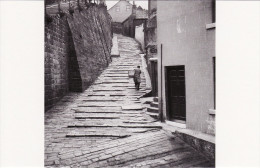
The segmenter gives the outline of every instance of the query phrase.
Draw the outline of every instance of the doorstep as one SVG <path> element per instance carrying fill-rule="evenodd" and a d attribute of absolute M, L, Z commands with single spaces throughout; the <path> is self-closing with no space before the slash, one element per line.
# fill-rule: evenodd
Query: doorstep
<path fill-rule="evenodd" d="M 165 123 L 171 126 L 179 128 L 186 128 L 186 124 L 184 123 L 175 122 L 167 120 L 166 119 Z"/>

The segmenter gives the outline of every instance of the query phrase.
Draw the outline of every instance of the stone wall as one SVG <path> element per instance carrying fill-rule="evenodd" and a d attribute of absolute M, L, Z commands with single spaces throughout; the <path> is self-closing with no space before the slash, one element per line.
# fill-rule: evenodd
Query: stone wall
<path fill-rule="evenodd" d="M 100 74 L 108 65 L 111 61 L 110 53 L 112 45 L 112 41 L 111 18 L 107 12 L 106 6 L 100 5 L 92 5 L 80 11 L 75 10 L 73 14 L 74 15 L 68 14 L 62 17 L 57 16 L 53 17 L 51 22 L 45 24 L 45 110 L 49 109 L 69 91 L 77 92 L 81 92 L 88 88 Z"/>
<path fill-rule="evenodd" d="M 68 85 L 68 66 L 69 44 L 69 35 L 68 37 L 69 29 L 68 24 L 65 17 L 62 18 L 58 17 L 53 17 L 51 23 L 45 25 L 45 109 L 48 109 L 56 102 L 66 93 L 67 93 L 69 88 Z"/>
<path fill-rule="evenodd" d="M 111 61 L 110 54 L 112 43 L 111 23 L 108 17 L 105 14 L 106 12 L 103 7 L 91 6 L 86 10 L 80 12 L 78 11 L 74 12 L 73 16 L 68 15 L 68 22 L 71 30 L 79 66 L 81 81 L 82 79 L 82 86 L 81 91 L 85 90 L 108 65 Z"/>
<path fill-rule="evenodd" d="M 134 26 L 133 21 L 135 16 L 133 15 L 132 15 L 122 23 L 123 25 L 123 35 L 128 36 L 134 38 Z"/>

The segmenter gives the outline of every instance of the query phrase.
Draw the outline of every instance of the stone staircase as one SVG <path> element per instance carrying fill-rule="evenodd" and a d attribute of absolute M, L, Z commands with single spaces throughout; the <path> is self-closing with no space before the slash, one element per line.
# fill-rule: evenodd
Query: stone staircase
<path fill-rule="evenodd" d="M 159 106 L 158 97 L 154 97 L 153 99 L 154 100 L 150 102 L 150 107 L 147 107 L 147 111 L 146 113 L 152 117 L 156 119 L 159 119 Z"/>

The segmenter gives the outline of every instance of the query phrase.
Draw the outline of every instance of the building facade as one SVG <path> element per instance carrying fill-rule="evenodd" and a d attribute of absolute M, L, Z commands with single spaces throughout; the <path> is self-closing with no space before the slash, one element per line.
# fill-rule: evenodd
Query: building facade
<path fill-rule="evenodd" d="M 147 10 L 144 9 L 139 6 L 140 7 L 136 7 L 135 3 L 132 4 L 128 2 L 130 1 L 124 0 L 120 0 L 112 7 L 108 10 L 108 13 L 111 15 L 112 19 L 112 28 L 114 33 L 122 34 L 131 37 L 135 38 L 135 28 L 136 26 L 140 26 L 142 24 L 146 24 L 147 16 Z"/>
<path fill-rule="evenodd" d="M 112 7 L 108 10 L 108 12 L 112 18 L 112 22 L 121 23 L 129 17 L 132 13 L 132 9 L 133 5 L 126 0 L 121 0 L 119 1 Z"/>
<path fill-rule="evenodd" d="M 145 34 L 146 34 L 145 38 L 146 46 L 146 56 L 148 68 L 148 71 L 151 78 L 152 90 L 152 96 L 158 96 L 158 85 L 157 62 L 157 15 L 156 17 L 157 9 L 157 0 L 148 0 L 148 18 L 147 25 L 145 29 Z"/>
<path fill-rule="evenodd" d="M 129 27 L 125 28 L 124 22 L 130 18 L 133 18 L 132 15 L 134 8 L 133 10 L 133 5 L 127 0 L 119 0 L 115 5 L 108 10 L 108 12 L 112 18 L 112 29 L 114 33 L 127 35 L 129 36 L 133 33 L 131 32 Z"/>
<path fill-rule="evenodd" d="M 190 0 L 186 1 L 177 1 L 157 1 L 157 27 L 158 31 L 157 36 L 158 60 L 158 85 L 159 107 L 162 119 L 167 123 L 181 127 L 209 134 L 215 134 L 215 75 L 215 1 L 198 0 L 194 1 Z"/>

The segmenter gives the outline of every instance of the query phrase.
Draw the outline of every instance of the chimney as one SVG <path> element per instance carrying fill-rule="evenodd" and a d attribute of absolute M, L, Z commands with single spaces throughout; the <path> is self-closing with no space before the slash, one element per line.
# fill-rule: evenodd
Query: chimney
<path fill-rule="evenodd" d="M 132 11 L 132 15 L 136 16 L 136 8 L 135 1 L 133 1 Z"/>

